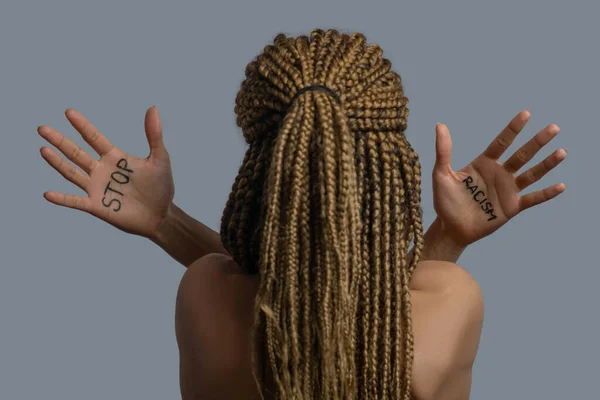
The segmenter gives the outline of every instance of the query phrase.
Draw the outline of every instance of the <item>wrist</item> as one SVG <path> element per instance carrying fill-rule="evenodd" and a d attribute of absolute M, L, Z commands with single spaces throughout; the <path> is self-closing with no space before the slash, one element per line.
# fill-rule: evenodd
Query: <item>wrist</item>
<path fill-rule="evenodd" d="M 219 253 L 227 255 L 227 251 L 223 247 L 220 238 L 219 233 L 206 226 L 189 215 L 173 203 L 171 203 L 165 217 L 161 222 L 150 240 L 156 244 L 164 250 L 176 260 L 186 267 L 196 260 L 210 253 Z"/>
<path fill-rule="evenodd" d="M 178 215 L 182 212 L 173 202 L 167 207 L 167 213 L 159 223 L 153 234 L 148 237 L 151 241 L 155 243 L 161 247 L 164 247 L 177 228 L 177 221 L 180 219 Z"/>
<path fill-rule="evenodd" d="M 444 227 L 443 221 L 438 216 L 436 218 L 430 227 L 424 235 L 425 247 L 423 253 L 422 260 L 438 260 L 451 262 L 455 263 L 466 248 L 467 248 L 468 244 L 457 240 L 455 235 L 454 235 Z"/>

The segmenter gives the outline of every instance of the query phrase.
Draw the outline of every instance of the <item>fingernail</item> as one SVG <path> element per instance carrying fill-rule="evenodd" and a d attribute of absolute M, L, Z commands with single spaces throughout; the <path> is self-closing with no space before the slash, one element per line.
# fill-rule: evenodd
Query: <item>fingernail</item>
<path fill-rule="evenodd" d="M 559 149 L 559 156 L 564 158 L 565 157 L 567 156 L 567 151 L 564 149 Z"/>
<path fill-rule="evenodd" d="M 156 105 L 153 106 L 158 110 L 158 106 Z"/>

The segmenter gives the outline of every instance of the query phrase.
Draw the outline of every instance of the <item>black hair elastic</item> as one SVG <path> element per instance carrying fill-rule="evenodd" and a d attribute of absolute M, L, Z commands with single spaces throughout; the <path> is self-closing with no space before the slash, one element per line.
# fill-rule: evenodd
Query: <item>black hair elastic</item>
<path fill-rule="evenodd" d="M 322 85 L 312 85 L 300 89 L 294 96 L 291 101 L 292 104 L 296 99 L 298 97 L 303 93 L 308 92 L 306 91 L 322 90 L 326 91 L 334 97 L 339 104 L 341 104 L 341 100 L 337 92 L 336 92 L 332 89 L 326 86 Z"/>

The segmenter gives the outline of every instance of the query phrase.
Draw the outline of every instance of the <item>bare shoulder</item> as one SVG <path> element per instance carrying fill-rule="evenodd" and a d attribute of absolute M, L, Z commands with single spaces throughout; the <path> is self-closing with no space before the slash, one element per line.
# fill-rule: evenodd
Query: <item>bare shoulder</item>
<path fill-rule="evenodd" d="M 474 292 L 480 292 L 478 284 L 471 274 L 465 269 L 454 263 L 444 261 L 430 260 L 419 262 L 414 271 L 410 285 L 411 289 L 432 291 L 437 292 L 442 292 L 452 290 L 458 286 L 463 290 L 468 289 Z"/>
<path fill-rule="evenodd" d="M 194 261 L 187 269 L 185 274 L 195 276 L 201 274 L 217 275 L 224 276 L 228 274 L 239 275 L 242 273 L 239 267 L 232 257 L 219 253 L 211 253 Z"/>
<path fill-rule="evenodd" d="M 211 288 L 222 290 L 225 286 L 229 287 L 234 286 L 238 289 L 244 286 L 248 286 L 254 289 L 258 282 L 258 276 L 244 274 L 232 257 L 218 253 L 211 253 L 197 260 L 190 265 L 182 277 L 179 290 L 186 292 L 190 286 L 192 291 L 197 292 L 200 288 L 204 288 L 210 292 L 215 291 Z"/>
<path fill-rule="evenodd" d="M 180 385 L 183 399 L 217 399 L 240 398 L 240 393 L 251 394 L 257 391 L 251 371 L 251 346 L 249 334 L 253 321 L 253 306 L 258 284 L 258 278 L 243 274 L 232 258 L 221 254 L 210 254 L 191 264 L 182 277 L 177 294 L 175 317 L 175 328 L 180 357 Z M 232 375 L 238 377 L 235 385 L 231 385 L 230 379 Z"/>
<path fill-rule="evenodd" d="M 424 261 L 418 265 L 413 274 L 411 284 L 413 327 L 415 339 L 413 373 L 413 392 L 419 400 L 468 400 L 471 386 L 471 373 L 478 349 L 483 323 L 484 305 L 482 292 L 475 279 L 464 269 L 453 263 L 438 261 Z"/>
<path fill-rule="evenodd" d="M 220 319 L 216 314 L 221 315 L 227 318 L 232 316 L 239 317 L 239 321 L 246 324 L 248 319 L 252 317 L 252 306 L 259 282 L 258 276 L 250 276 L 243 273 L 236 262 L 230 257 L 222 254 L 212 253 L 199 259 L 190 265 L 182 277 L 177 294 L 177 307 L 183 310 L 191 308 L 197 319 L 205 321 L 214 321 Z"/>

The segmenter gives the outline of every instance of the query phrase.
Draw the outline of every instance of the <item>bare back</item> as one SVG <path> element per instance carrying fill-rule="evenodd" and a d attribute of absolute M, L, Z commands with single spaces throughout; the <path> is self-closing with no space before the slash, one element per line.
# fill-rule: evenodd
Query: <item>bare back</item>
<path fill-rule="evenodd" d="M 250 334 L 253 322 L 254 301 L 259 285 L 259 277 L 242 274 L 236 262 L 229 257 L 218 254 L 211 254 L 193 263 L 184 274 L 177 295 L 175 325 L 180 357 L 180 383 L 183 400 L 206 399 L 260 399 L 252 372 L 252 360 Z M 472 366 L 477 352 L 483 319 L 483 299 L 479 287 L 470 275 L 455 264 L 438 261 L 424 261 L 417 266 L 411 284 L 413 323 L 415 342 L 413 369 L 412 392 L 416 400 L 464 400 L 469 398 Z M 261 353 L 257 357 L 260 373 L 259 377 L 267 393 L 273 390 L 272 376 Z"/>

